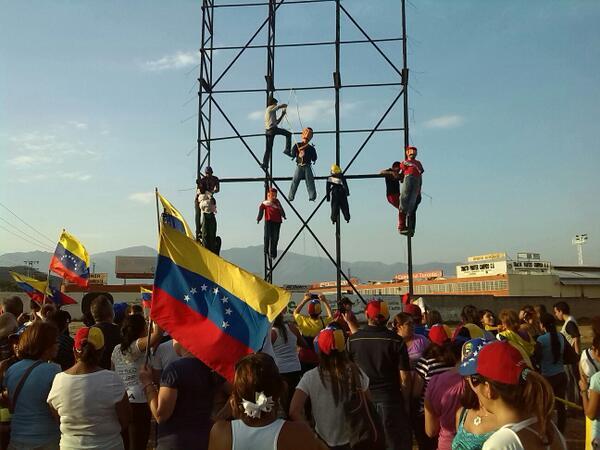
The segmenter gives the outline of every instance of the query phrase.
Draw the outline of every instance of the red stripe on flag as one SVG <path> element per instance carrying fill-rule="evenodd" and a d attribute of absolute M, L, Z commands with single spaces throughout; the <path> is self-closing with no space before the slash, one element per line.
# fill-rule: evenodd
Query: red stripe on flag
<path fill-rule="evenodd" d="M 184 303 L 169 295 L 170 294 L 154 285 L 151 314 L 151 318 L 170 334 L 174 339 L 180 342 L 189 351 L 208 366 L 223 376 L 229 381 L 233 381 L 235 369 L 235 363 L 244 356 L 254 353 L 252 349 L 228 334 L 206 317 L 191 309 Z"/>
<path fill-rule="evenodd" d="M 54 255 L 51 260 L 49 268 L 54 272 L 63 278 L 71 282 L 83 287 L 87 287 L 89 282 L 88 278 L 82 278 L 76 273 L 70 270 Z"/>

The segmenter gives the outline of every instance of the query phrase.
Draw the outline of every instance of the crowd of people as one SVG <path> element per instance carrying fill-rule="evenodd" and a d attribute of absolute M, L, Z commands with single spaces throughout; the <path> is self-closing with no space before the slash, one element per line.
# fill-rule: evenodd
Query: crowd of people
<path fill-rule="evenodd" d="M 32 305 L 31 314 L 24 314 L 20 297 L 3 298 L 0 313 L 1 448 L 14 450 L 87 449 L 253 449 L 408 449 L 528 449 L 567 449 L 563 434 L 572 408 L 580 404 L 590 421 L 594 449 L 600 440 L 600 316 L 592 320 L 593 343 L 584 351 L 578 326 L 565 302 L 556 303 L 551 314 L 542 306 L 494 312 L 469 305 L 462 308 L 460 324 L 452 331 L 438 311 L 423 310 L 415 304 L 404 305 L 403 311 L 391 317 L 386 301 L 372 299 L 364 309 L 366 324 L 359 324 L 350 299 L 344 297 L 334 312 L 325 296 L 306 294 L 287 321 L 284 312 L 276 318 L 262 352 L 246 356 L 236 363 L 234 380 L 228 382 L 156 326 L 150 327 L 141 309 L 114 305 L 109 295 L 97 294 L 87 305 L 84 324 L 72 337 L 69 331 L 70 315 L 50 305 Z M 565 324 L 557 331 L 557 320 Z"/>

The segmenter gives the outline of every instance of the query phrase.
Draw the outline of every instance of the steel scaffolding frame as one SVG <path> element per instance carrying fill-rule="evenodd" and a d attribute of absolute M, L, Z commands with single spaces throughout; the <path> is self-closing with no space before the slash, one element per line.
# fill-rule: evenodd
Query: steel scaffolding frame
<path fill-rule="evenodd" d="M 260 167 L 261 162 L 246 139 L 262 137 L 266 134 L 241 134 L 215 96 L 220 95 L 265 92 L 267 101 L 276 90 L 335 90 L 335 129 L 317 131 L 313 134 L 335 134 L 335 162 L 340 166 L 340 135 L 346 133 L 368 133 L 366 137 L 342 172 L 348 179 L 364 179 L 380 177 L 380 174 L 363 174 L 345 175 L 366 146 L 376 132 L 404 132 L 404 149 L 409 145 L 408 96 L 408 80 L 405 0 L 401 0 L 401 37 L 372 39 L 339 0 L 276 0 L 231 4 L 216 4 L 214 0 L 202 0 L 202 23 L 200 57 L 198 129 L 197 150 L 197 174 L 199 178 L 204 165 L 211 165 L 211 142 L 238 139 Z M 318 46 L 335 45 L 335 71 L 330 85 L 288 87 L 276 89 L 275 77 L 276 73 L 275 55 L 277 48 Z M 277 11 L 282 5 L 311 4 L 317 3 L 335 3 L 335 41 L 308 42 L 276 44 L 276 23 Z M 325 195 L 305 220 L 279 187 L 277 182 L 291 180 L 291 177 L 271 177 L 272 151 L 269 166 L 264 169 L 265 177 L 252 177 L 220 178 L 221 183 L 264 182 L 266 192 L 269 187 L 277 188 L 279 195 L 303 224 L 274 263 L 265 254 L 264 263 L 264 278 L 271 282 L 275 270 L 305 228 L 336 268 L 337 302 L 341 300 L 341 282 L 343 278 L 362 301 L 366 302 L 341 267 L 341 230 L 340 219 L 336 221 L 335 234 L 336 249 L 333 257 L 308 224 L 326 200 Z M 401 88 L 373 128 L 361 129 L 340 129 L 340 90 L 346 89 L 388 87 L 397 85 Z M 370 44 L 381 56 L 399 77 L 399 82 L 343 84 L 340 71 L 340 53 L 341 45 Z M 267 7 L 267 16 L 243 46 L 214 46 L 214 20 L 215 8 L 248 8 Z M 264 48 L 267 52 L 267 63 L 264 88 L 215 89 L 223 78 L 232 68 L 244 52 L 250 48 Z M 213 54 L 214 50 L 239 50 L 215 79 L 213 72 Z M 380 126 L 399 101 L 403 97 L 403 127 L 380 128 Z M 402 41 L 402 69 L 398 67 L 377 43 Z M 233 135 L 212 137 L 213 106 L 232 129 Z M 341 40 L 341 19 L 342 13 L 365 39 Z M 411 236 L 407 236 L 407 249 L 409 293 L 413 294 L 413 273 Z M 254 40 L 267 26 L 267 44 L 254 44 Z M 315 176 L 315 180 L 326 179 L 326 176 Z"/>

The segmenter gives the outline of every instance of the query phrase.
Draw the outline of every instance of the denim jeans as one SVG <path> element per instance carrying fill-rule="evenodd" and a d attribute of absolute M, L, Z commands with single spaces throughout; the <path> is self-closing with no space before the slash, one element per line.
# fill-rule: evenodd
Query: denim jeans
<path fill-rule="evenodd" d="M 412 450 L 412 435 L 409 422 L 409 418 L 401 401 L 388 401 L 384 402 L 374 402 L 377 411 L 382 421 L 386 438 L 386 448 L 389 450 Z"/>
<path fill-rule="evenodd" d="M 269 255 L 274 259 L 277 257 L 277 247 L 279 239 L 280 230 L 281 222 L 265 221 L 264 238 L 264 252 Z"/>
<path fill-rule="evenodd" d="M 289 201 L 293 201 L 299 184 L 300 180 L 304 179 L 306 183 L 310 202 L 316 200 L 316 192 L 315 187 L 314 178 L 311 165 L 297 165 L 290 188 L 288 197 Z"/>
<path fill-rule="evenodd" d="M 416 213 L 417 207 L 420 202 L 420 194 L 422 181 L 421 177 L 409 175 L 405 177 L 402 186 L 402 190 L 400 198 L 400 211 L 406 215 L 408 228 L 413 231 L 415 230 L 416 218 Z"/>
<path fill-rule="evenodd" d="M 291 133 L 284 129 L 277 127 L 270 129 L 265 131 L 266 139 L 266 147 L 265 152 L 263 158 L 263 167 L 267 167 L 271 156 L 274 139 L 276 135 L 281 135 L 286 137 L 286 144 L 284 153 L 289 155 L 291 152 Z"/>

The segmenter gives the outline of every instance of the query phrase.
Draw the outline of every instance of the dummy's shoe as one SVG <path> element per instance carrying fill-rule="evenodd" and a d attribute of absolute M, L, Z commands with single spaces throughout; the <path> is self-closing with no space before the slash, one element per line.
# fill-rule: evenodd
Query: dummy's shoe
<path fill-rule="evenodd" d="M 400 210 L 399 215 L 398 229 L 401 234 L 406 234 L 407 230 L 406 221 L 406 214 Z"/>

